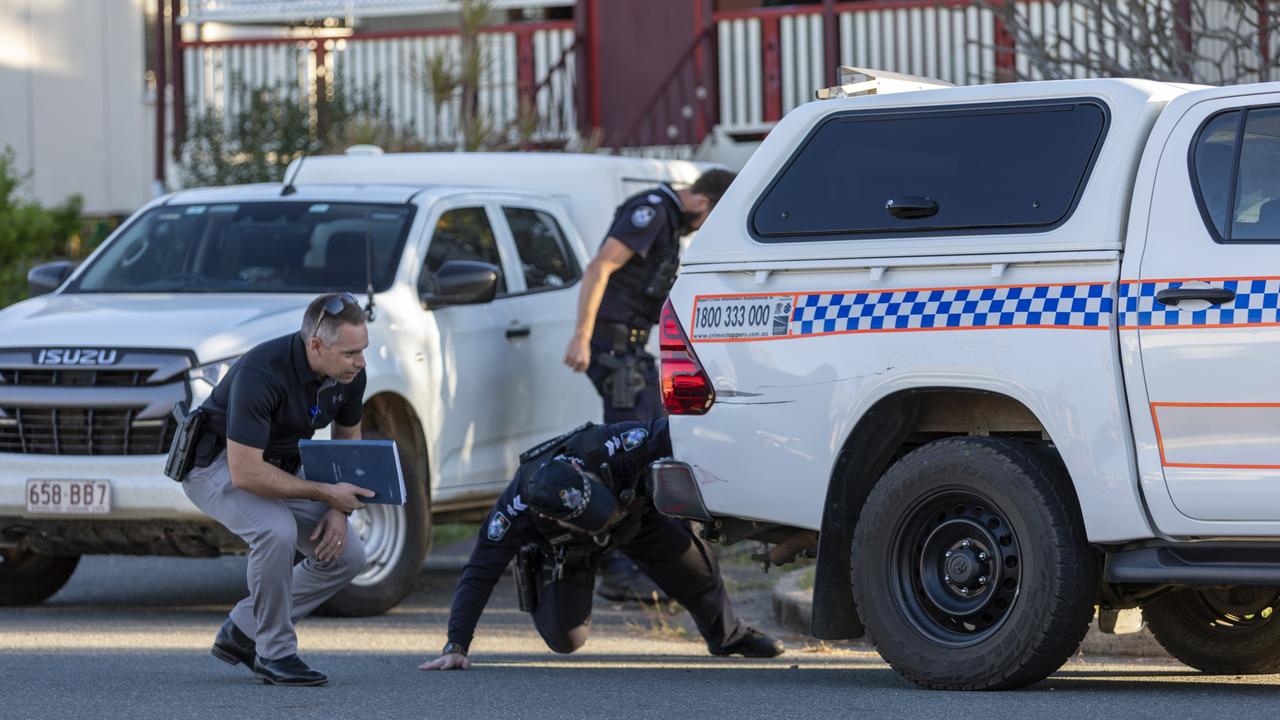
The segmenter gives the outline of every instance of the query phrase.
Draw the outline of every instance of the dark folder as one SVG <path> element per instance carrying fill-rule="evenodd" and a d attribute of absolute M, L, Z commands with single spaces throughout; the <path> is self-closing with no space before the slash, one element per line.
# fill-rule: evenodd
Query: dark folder
<path fill-rule="evenodd" d="M 362 502 L 396 505 L 404 505 L 406 495 L 403 475 L 395 442 L 391 440 L 334 440 L 324 441 L 302 440 L 299 444 L 305 479 L 334 484 L 345 482 L 372 490 L 377 494 L 371 498 L 363 498 Z"/>

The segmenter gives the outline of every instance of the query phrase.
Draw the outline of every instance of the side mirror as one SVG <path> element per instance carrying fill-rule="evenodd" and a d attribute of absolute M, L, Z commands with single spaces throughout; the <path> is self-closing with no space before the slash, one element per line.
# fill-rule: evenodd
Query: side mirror
<path fill-rule="evenodd" d="M 435 274 L 428 274 L 425 269 L 419 285 L 420 298 L 426 308 L 433 308 L 451 305 L 480 304 L 492 301 L 496 295 L 500 272 L 499 268 L 491 264 L 472 261 L 456 260 L 445 262 Z"/>
<path fill-rule="evenodd" d="M 56 261 L 39 265 L 31 269 L 27 276 L 29 296 L 33 297 L 49 293 L 58 288 L 69 276 L 76 267 L 76 263 L 69 261 Z"/>

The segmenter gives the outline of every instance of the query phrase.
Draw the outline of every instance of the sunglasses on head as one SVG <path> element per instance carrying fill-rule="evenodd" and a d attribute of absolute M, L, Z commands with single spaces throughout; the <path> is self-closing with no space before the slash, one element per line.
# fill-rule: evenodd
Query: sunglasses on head
<path fill-rule="evenodd" d="M 326 315 L 339 315 L 347 305 L 358 305 L 359 301 L 353 293 L 349 292 L 343 292 L 329 298 L 322 306 L 313 331 L 312 336 L 316 335 L 323 320 Z"/>

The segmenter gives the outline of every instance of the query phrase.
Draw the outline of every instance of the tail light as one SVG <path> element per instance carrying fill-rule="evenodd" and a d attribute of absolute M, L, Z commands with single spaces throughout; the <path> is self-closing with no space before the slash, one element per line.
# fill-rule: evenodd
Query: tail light
<path fill-rule="evenodd" d="M 667 300 L 663 308 L 659 325 L 661 382 L 663 403 L 669 413 L 677 415 L 704 415 L 715 401 L 715 392 L 710 380 L 700 363 L 680 323 L 671 301 Z"/>

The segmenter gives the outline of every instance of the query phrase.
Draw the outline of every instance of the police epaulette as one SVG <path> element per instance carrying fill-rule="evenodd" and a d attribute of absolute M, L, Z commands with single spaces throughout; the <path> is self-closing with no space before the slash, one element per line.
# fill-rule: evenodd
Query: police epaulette
<path fill-rule="evenodd" d="M 523 452 L 519 457 L 519 463 L 523 464 L 531 461 L 564 443 L 572 437 L 577 434 L 592 427 L 594 423 L 588 422 L 568 432 L 539 444 Z"/>

